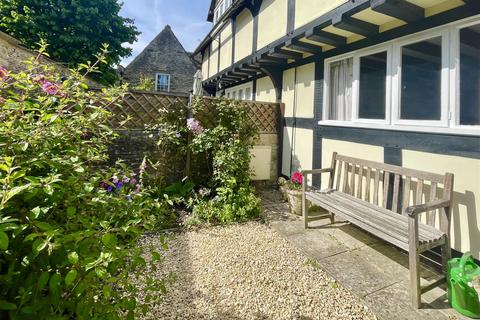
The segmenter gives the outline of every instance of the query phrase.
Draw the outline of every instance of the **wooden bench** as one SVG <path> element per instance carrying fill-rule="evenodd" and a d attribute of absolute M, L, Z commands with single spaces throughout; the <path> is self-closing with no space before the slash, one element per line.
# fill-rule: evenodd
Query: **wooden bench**
<path fill-rule="evenodd" d="M 410 287 L 413 306 L 419 309 L 421 305 L 421 294 L 427 292 L 445 281 L 445 277 L 425 287 L 420 286 L 420 263 L 419 254 L 441 245 L 442 253 L 442 265 L 445 273 L 451 254 L 449 237 L 451 204 L 454 174 L 448 173 L 443 175 L 345 156 L 334 153 L 331 168 L 301 171 L 304 177 L 302 191 L 302 209 L 306 229 L 313 218 L 309 218 L 307 201 L 319 206 L 330 212 L 332 221 L 336 215 L 380 238 L 400 248 L 409 252 Z M 329 174 L 328 188 L 324 190 L 314 190 L 307 187 L 307 175 Z"/>

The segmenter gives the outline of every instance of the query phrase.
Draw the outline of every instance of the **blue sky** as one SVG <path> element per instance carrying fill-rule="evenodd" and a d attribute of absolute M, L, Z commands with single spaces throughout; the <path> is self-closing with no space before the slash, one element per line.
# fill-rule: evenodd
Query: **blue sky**
<path fill-rule="evenodd" d="M 193 51 L 206 34 L 210 31 L 211 25 L 206 19 L 211 0 L 123 0 L 124 4 L 121 13 L 122 16 L 134 19 L 138 29 L 142 34 L 138 37 L 138 41 L 132 45 L 133 55 L 121 62 L 124 67 L 139 53 L 143 50 L 154 37 L 165 27 L 168 23 L 187 51 Z"/>

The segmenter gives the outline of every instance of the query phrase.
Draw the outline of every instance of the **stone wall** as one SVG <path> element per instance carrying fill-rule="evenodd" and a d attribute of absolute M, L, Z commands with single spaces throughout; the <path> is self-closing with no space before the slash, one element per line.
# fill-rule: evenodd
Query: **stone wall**
<path fill-rule="evenodd" d="M 25 70 L 25 61 L 39 54 L 34 51 L 23 47 L 20 42 L 16 39 L 3 32 L 0 32 L 0 66 L 4 66 L 8 69 L 16 72 Z M 54 61 L 46 57 L 42 56 L 41 59 L 43 63 L 54 65 L 57 71 L 62 75 L 66 76 L 70 73 L 69 69 L 60 63 Z M 100 87 L 99 83 L 87 78 L 86 81 L 89 86 L 94 87 Z"/>
<path fill-rule="evenodd" d="M 149 78 L 154 80 L 157 73 L 170 74 L 170 92 L 181 93 L 189 93 L 193 88 L 194 76 L 198 68 L 192 58 L 185 50 L 172 31 L 168 25 L 125 69 L 123 79 L 132 86 L 139 84 L 141 78 Z"/>

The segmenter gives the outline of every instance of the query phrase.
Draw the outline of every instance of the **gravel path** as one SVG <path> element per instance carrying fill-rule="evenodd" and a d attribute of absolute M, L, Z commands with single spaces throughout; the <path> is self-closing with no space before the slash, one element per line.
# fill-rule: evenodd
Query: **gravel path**
<path fill-rule="evenodd" d="M 265 225 L 255 222 L 245 224 L 204 229 L 177 234 L 175 239 L 169 241 L 170 248 L 165 254 L 162 272 L 173 272 L 175 276 L 175 284 L 169 289 L 163 304 L 153 309 L 146 319 L 310 319 L 376 319 L 376 317 L 351 294 L 340 286 L 312 261 L 307 259 L 279 235 Z M 153 237 L 146 240 L 147 244 L 155 243 Z"/>

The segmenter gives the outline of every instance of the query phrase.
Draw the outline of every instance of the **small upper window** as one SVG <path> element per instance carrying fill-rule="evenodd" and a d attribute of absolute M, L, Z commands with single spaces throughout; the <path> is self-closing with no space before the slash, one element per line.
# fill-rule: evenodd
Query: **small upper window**
<path fill-rule="evenodd" d="M 170 90 L 170 75 L 168 74 L 162 74 L 158 73 L 156 76 L 156 88 L 155 86 L 156 91 L 164 91 L 169 92 Z"/>
<path fill-rule="evenodd" d="M 480 25 L 475 25 L 460 30 L 460 125 L 480 125 Z"/>

